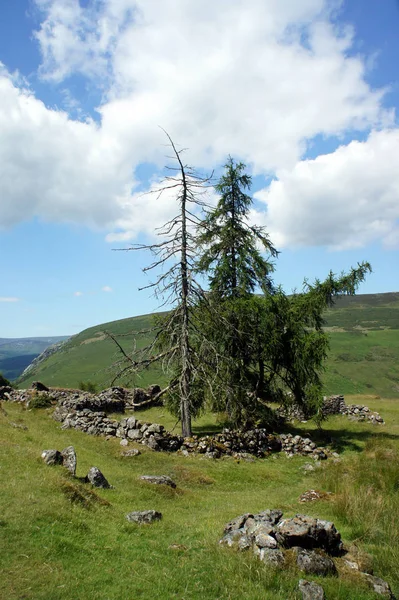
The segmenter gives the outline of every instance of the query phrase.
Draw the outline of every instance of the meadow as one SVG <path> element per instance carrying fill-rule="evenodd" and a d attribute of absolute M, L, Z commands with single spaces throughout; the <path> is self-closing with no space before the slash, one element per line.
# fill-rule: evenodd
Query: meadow
<path fill-rule="evenodd" d="M 384 399 L 374 396 L 354 396 L 346 402 L 362 402 L 381 413 L 387 424 L 379 426 L 353 422 L 342 416 L 331 417 L 320 430 L 311 422 L 291 426 L 290 431 L 309 434 L 318 443 L 327 443 L 340 454 L 341 460 L 336 464 L 329 458 L 313 473 L 303 473 L 304 457 L 289 458 L 281 454 L 250 462 L 232 459 L 214 460 L 156 452 L 139 445 L 141 455 L 129 458 L 121 456 L 120 440 L 93 437 L 75 430 L 63 430 L 51 417 L 52 409 L 26 410 L 22 405 L 3 402 L 0 417 L 1 512 L 0 517 L 1 599 L 72 600 L 77 598 L 107 600 L 128 600 L 158 598 L 182 600 L 233 600 L 245 598 L 253 600 L 299 600 L 298 581 L 301 576 L 291 564 L 283 571 L 273 571 L 250 554 L 222 547 L 218 544 L 225 523 L 239 514 L 280 507 L 287 516 L 302 513 L 332 520 L 341 533 L 347 546 L 355 546 L 360 554 L 371 554 L 375 574 L 389 581 L 394 592 L 399 593 L 399 494 L 399 405 L 396 399 Z M 62 448 L 73 444 L 78 456 L 77 477 L 83 478 L 91 466 L 99 467 L 115 489 L 94 490 L 80 480 L 69 478 L 62 467 L 46 467 L 40 456 L 44 448 Z M 366 588 L 353 573 L 342 573 L 340 577 L 312 578 L 322 584 L 328 600 L 370 600 L 378 597 Z M 147 527 L 128 523 L 125 516 L 131 510 L 155 509 L 163 513 L 163 520 Z M 173 428 L 176 421 L 161 407 L 142 412 L 140 418 Z M 137 479 L 144 474 L 163 474 L 171 476 L 177 483 L 176 491 L 164 486 L 152 486 Z M 193 425 L 198 434 L 221 428 L 216 415 L 206 414 Z M 301 505 L 298 497 L 310 488 L 333 492 L 327 499 Z"/>

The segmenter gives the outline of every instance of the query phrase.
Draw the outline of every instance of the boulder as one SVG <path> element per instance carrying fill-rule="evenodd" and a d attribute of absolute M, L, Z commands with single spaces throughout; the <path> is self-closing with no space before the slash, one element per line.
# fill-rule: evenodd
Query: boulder
<path fill-rule="evenodd" d="M 107 489 L 111 487 L 109 483 L 105 477 L 100 470 L 96 467 L 91 467 L 86 477 L 86 481 L 92 484 L 94 487 Z"/>
<path fill-rule="evenodd" d="M 51 466 L 59 464 L 63 464 L 63 457 L 61 453 L 57 450 L 55 449 L 52 449 L 48 450 L 44 450 L 41 455 L 42 458 L 46 465 Z"/>
<path fill-rule="evenodd" d="M 336 529 L 332 522 L 316 519 L 309 516 L 297 514 L 294 518 L 286 519 L 279 522 L 276 529 L 276 538 L 279 543 L 286 548 L 298 546 L 309 549 L 314 548 L 322 548 L 332 555 L 339 555 L 342 551 L 343 547 L 340 534 Z"/>
<path fill-rule="evenodd" d="M 335 565 L 331 558 L 314 550 L 305 550 L 300 547 L 297 551 L 297 565 L 299 569 L 307 574 L 318 575 L 320 576 L 335 575 L 337 572 Z"/>
<path fill-rule="evenodd" d="M 61 453 L 63 461 L 62 462 L 63 466 L 66 467 L 69 472 L 74 476 L 76 475 L 77 458 L 75 450 L 73 446 L 68 446 L 70 447 L 65 448 Z"/>
<path fill-rule="evenodd" d="M 243 528 L 247 520 L 247 519 L 252 518 L 252 520 L 254 515 L 250 513 L 246 513 L 246 514 L 241 515 L 232 520 L 228 523 L 226 525 L 224 529 L 224 533 L 226 534 L 232 531 L 237 530 Z"/>
<path fill-rule="evenodd" d="M 285 560 L 283 552 L 278 549 L 262 548 L 255 552 L 255 554 L 258 555 L 259 559 L 267 565 L 276 568 L 280 568 L 284 566 Z"/>
<path fill-rule="evenodd" d="M 140 477 L 140 479 L 149 483 L 159 485 L 166 485 L 172 488 L 176 488 L 176 484 L 170 477 L 163 475 L 158 476 L 150 475 L 144 475 Z"/>
<path fill-rule="evenodd" d="M 395 598 L 388 583 L 382 579 L 369 574 L 363 573 L 363 577 L 367 582 L 369 586 L 375 593 L 380 595 L 391 600 Z"/>
<path fill-rule="evenodd" d="M 323 588 L 319 585 L 314 582 L 310 582 L 306 580 L 300 579 L 298 586 L 299 590 L 302 594 L 302 600 L 325 600 L 324 592 Z"/>
<path fill-rule="evenodd" d="M 141 452 L 137 449 L 129 449 L 129 450 L 122 452 L 122 456 L 127 457 L 137 456 L 141 454 Z"/>
<path fill-rule="evenodd" d="M 162 513 L 158 512 L 154 510 L 146 510 L 142 511 L 134 511 L 127 514 L 126 517 L 129 522 L 134 522 L 140 524 L 144 524 L 151 523 L 158 520 L 162 520 Z"/>
<path fill-rule="evenodd" d="M 229 546 L 227 547 L 232 547 L 236 545 L 241 549 L 245 548 L 248 542 L 250 546 L 250 542 L 246 534 L 246 530 L 242 529 L 236 529 L 232 530 L 225 534 L 219 542 L 219 544 Z"/>
<path fill-rule="evenodd" d="M 262 533 L 259 533 L 259 534 L 255 536 L 255 544 L 260 548 L 266 548 L 273 549 L 277 548 L 277 542 L 275 538 L 270 535 L 266 535 Z"/>

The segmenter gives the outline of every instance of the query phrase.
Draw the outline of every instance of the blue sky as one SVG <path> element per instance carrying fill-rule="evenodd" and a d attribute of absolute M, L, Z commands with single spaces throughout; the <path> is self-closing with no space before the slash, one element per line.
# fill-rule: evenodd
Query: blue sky
<path fill-rule="evenodd" d="M 0 338 L 74 334 L 91 325 L 157 310 L 157 301 L 139 287 L 147 282 L 141 270 L 152 258 L 141 253 L 115 252 L 111 249 L 154 239 L 154 229 L 175 214 L 174 197 L 142 196 L 142 192 L 157 187 L 167 151 L 160 125 L 166 129 L 177 143 L 188 148 L 186 160 L 201 170 L 219 172 L 228 154 L 246 162 L 253 176 L 255 201 L 252 221 L 265 226 L 280 251 L 275 278 L 287 291 L 301 287 L 302 281 L 344 270 L 365 259 L 374 267 L 360 293 L 399 291 L 398 263 L 399 233 L 399 131 L 397 114 L 399 102 L 399 3 L 395 0 L 246 0 L 162 0 L 2 0 L 0 6 Z"/>

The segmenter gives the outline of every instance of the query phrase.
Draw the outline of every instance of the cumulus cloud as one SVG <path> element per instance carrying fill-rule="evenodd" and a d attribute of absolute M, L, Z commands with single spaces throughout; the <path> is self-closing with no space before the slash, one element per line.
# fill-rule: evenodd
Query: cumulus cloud
<path fill-rule="evenodd" d="M 399 172 L 397 164 L 399 153 L 399 128 L 388 131 L 372 132 L 365 142 L 353 141 L 346 146 L 342 146 L 332 153 L 319 156 L 315 159 L 298 162 L 293 169 L 278 172 L 278 180 L 272 182 L 269 188 L 257 192 L 256 197 L 267 205 L 267 213 L 259 212 L 252 218 L 267 224 L 273 238 L 278 246 L 312 246 L 327 245 L 336 249 L 357 248 L 381 239 L 387 247 L 399 247 Z"/>
<path fill-rule="evenodd" d="M 113 291 L 113 289 L 109 286 L 104 286 L 103 288 L 102 286 L 102 291 L 104 292 L 108 292 L 108 293 Z"/>
<path fill-rule="evenodd" d="M 84 294 L 80 291 L 76 291 L 75 293 L 74 291 L 74 296 L 76 297 L 80 297 Z"/>
<path fill-rule="evenodd" d="M 354 36 L 350 28 L 338 29 L 331 16 L 329 0 L 250 0 L 220 0 L 216 3 L 209 0 L 90 0 L 84 8 L 78 0 L 34 0 L 43 18 L 36 35 L 43 57 L 40 71 L 43 78 L 61 84 L 68 105 L 72 101 L 66 92 L 69 76 L 79 73 L 87 78 L 87 85 L 101 86 L 103 101 L 98 108 L 100 122 L 75 120 L 66 112 L 48 108 L 4 70 L 0 74 L 0 139 L 0 198 L 0 226 L 6 227 L 35 216 L 46 220 L 78 223 L 111 231 L 108 241 L 129 241 L 142 232 L 149 233 L 174 214 L 173 197 L 144 196 L 136 192 L 135 170 L 143 161 L 163 165 L 166 141 L 157 125 L 163 125 L 176 141 L 190 148 L 190 162 L 207 169 L 221 163 L 229 153 L 252 165 L 254 173 L 283 176 L 295 172 L 308 143 L 315 135 L 338 136 L 354 130 L 362 132 L 392 124 L 393 115 L 382 107 L 383 90 L 372 90 L 366 79 L 366 59 L 349 54 Z M 281 233 L 286 241 L 294 236 Z"/>
<path fill-rule="evenodd" d="M 3 302 L 12 303 L 20 301 L 20 298 L 14 297 L 0 297 L 0 302 Z"/>

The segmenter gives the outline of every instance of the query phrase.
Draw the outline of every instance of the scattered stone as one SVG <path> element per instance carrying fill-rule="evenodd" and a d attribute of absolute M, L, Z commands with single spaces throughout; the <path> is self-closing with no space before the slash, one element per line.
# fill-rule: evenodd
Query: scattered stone
<path fill-rule="evenodd" d="M 128 446 L 128 441 L 127 439 L 123 439 L 120 441 L 120 445 L 125 447 Z"/>
<path fill-rule="evenodd" d="M 10 421 L 8 421 L 9 425 L 15 428 L 20 429 L 27 431 L 28 429 L 28 427 L 22 424 L 20 424 Z"/>
<path fill-rule="evenodd" d="M 320 491 L 312 489 L 305 492 L 300 496 L 299 501 L 303 503 L 309 502 L 313 502 L 319 500 L 324 500 L 330 497 L 333 493 L 329 492 Z"/>
<path fill-rule="evenodd" d="M 107 489 L 111 487 L 109 483 L 105 477 L 100 470 L 96 467 L 91 467 L 86 477 L 86 481 L 92 484 L 94 487 Z"/>
<path fill-rule="evenodd" d="M 324 592 L 323 588 L 319 585 L 314 582 L 310 582 L 306 580 L 301 579 L 298 584 L 299 590 L 302 594 L 302 600 L 325 600 Z"/>
<path fill-rule="evenodd" d="M 140 479 L 149 483 L 159 485 L 166 485 L 172 488 L 176 488 L 176 483 L 169 477 L 164 475 L 158 476 L 148 475 L 144 475 L 140 477 Z"/>
<path fill-rule="evenodd" d="M 61 453 L 63 461 L 62 462 L 63 466 L 66 467 L 69 472 L 74 476 L 76 475 L 77 458 L 75 450 L 73 446 L 68 446 L 70 447 L 65 448 Z"/>
<path fill-rule="evenodd" d="M 121 453 L 123 455 L 121 456 L 128 457 L 137 456 L 141 454 L 141 452 L 137 449 L 132 449 L 125 451 Z"/>
<path fill-rule="evenodd" d="M 154 510 L 145 510 L 143 511 L 134 511 L 127 514 L 126 517 L 129 522 L 133 522 L 141 524 L 145 524 L 154 522 L 162 519 L 162 513 L 158 512 Z"/>
<path fill-rule="evenodd" d="M 59 464 L 63 464 L 63 457 L 61 453 L 57 450 L 55 449 L 51 449 L 49 450 L 44 450 L 41 455 L 41 456 L 44 461 L 46 465 L 51 466 Z"/>
<path fill-rule="evenodd" d="M 372 590 L 376 593 L 384 597 L 385 598 L 394 599 L 394 596 L 388 583 L 382 579 L 369 574 L 364 573 L 362 575 L 369 585 Z"/>
<path fill-rule="evenodd" d="M 335 565 L 332 559 L 325 555 L 315 551 L 316 550 L 307 550 L 300 548 L 297 551 L 297 565 L 299 569 L 307 574 L 319 575 L 320 576 L 335 575 L 337 572 Z"/>

